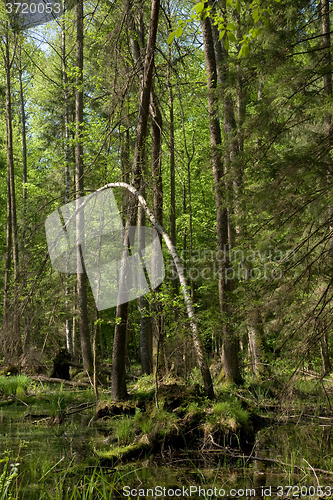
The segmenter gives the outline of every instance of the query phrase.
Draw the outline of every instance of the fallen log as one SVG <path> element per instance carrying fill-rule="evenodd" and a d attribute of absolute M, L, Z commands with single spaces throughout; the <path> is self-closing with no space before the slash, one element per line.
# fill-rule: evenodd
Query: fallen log
<path fill-rule="evenodd" d="M 90 384 L 78 381 L 79 382 L 74 382 L 63 379 L 56 378 L 43 376 L 30 376 L 31 379 L 42 382 L 55 383 L 63 383 L 64 385 L 84 387 L 90 387 Z"/>
<path fill-rule="evenodd" d="M 111 370 L 108 369 L 103 367 L 98 367 L 98 369 L 97 371 L 107 375 L 111 375 L 112 374 Z M 69 361 L 68 364 L 70 366 L 84 370 L 83 369 L 83 364 L 78 363 L 71 361 Z"/>

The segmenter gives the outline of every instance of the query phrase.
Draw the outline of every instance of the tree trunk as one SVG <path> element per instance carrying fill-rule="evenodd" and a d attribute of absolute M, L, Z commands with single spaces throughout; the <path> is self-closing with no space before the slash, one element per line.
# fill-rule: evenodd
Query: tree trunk
<path fill-rule="evenodd" d="M 97 402 L 99 398 L 98 387 L 98 377 L 97 358 L 97 330 L 99 327 L 98 323 L 99 315 L 98 311 L 99 310 L 95 309 L 95 319 L 93 329 L 93 384 L 96 402 Z"/>
<path fill-rule="evenodd" d="M 9 42 L 8 31 L 6 31 L 5 41 L 6 47 L 5 67 L 6 81 L 6 119 L 7 141 L 7 167 L 9 172 L 10 184 L 11 215 L 12 237 L 13 254 L 14 274 L 14 282 L 17 278 L 18 274 L 18 247 L 17 226 L 16 203 L 14 171 L 13 143 L 12 124 L 11 86 L 11 79 L 10 74 L 13 58 L 10 62 L 9 47 Z"/>
<path fill-rule="evenodd" d="M 163 190 L 161 164 L 161 144 L 162 122 L 162 118 L 156 96 L 152 90 L 151 97 L 151 117 L 152 125 L 151 138 L 152 142 L 151 163 L 151 169 L 153 193 L 153 213 L 157 220 L 163 223 Z M 154 319 L 152 325 L 153 330 L 154 352 L 153 357 L 155 361 L 155 374 L 166 375 L 168 371 L 168 366 L 166 350 L 165 333 L 163 326 L 162 315 L 162 305 L 158 300 L 155 304 Z M 160 245 L 162 240 L 161 235 L 158 235 Z M 153 268 L 156 268 L 153 254 Z M 160 291 L 160 286 L 156 288 L 156 292 Z"/>
<path fill-rule="evenodd" d="M 70 161 L 69 128 L 69 102 L 68 89 L 67 87 L 68 83 L 66 63 L 66 44 L 65 21 L 64 19 L 62 26 L 62 66 L 63 78 L 64 98 L 65 112 L 64 116 L 65 136 L 64 151 L 65 149 L 65 204 L 69 203 L 70 175 Z M 66 300 L 65 305 L 67 317 L 65 323 L 66 346 L 73 360 L 74 356 L 72 329 L 72 320 L 70 317 L 70 311 L 69 298 L 70 294 L 69 279 L 69 274 L 66 275 L 66 286 L 65 290 Z M 63 7 L 65 11 L 65 2 L 63 2 Z"/>
<path fill-rule="evenodd" d="M 258 377 L 262 374 L 263 370 L 262 357 L 263 359 L 263 327 L 262 325 L 260 311 L 258 307 L 255 307 L 249 314 L 247 321 L 248 334 L 249 342 L 249 348 L 251 356 L 252 362 L 252 370 L 254 375 Z"/>
<path fill-rule="evenodd" d="M 144 73 L 142 91 L 141 95 L 133 164 L 132 173 L 132 184 L 138 190 L 140 187 L 140 181 L 142 173 L 142 166 L 144 160 L 148 118 L 149 114 L 149 104 L 152 85 L 152 79 L 156 38 L 160 3 L 160 0 L 152 0 L 148 39 L 144 67 Z M 127 394 L 125 375 L 125 364 L 126 336 L 128 312 L 128 303 L 117 305 L 116 316 L 117 320 L 114 337 L 112 370 L 111 383 L 111 398 L 116 401 L 126 398 Z M 133 196 L 129 201 L 126 229 L 134 224 L 136 219 L 135 200 Z M 123 264 L 121 267 L 120 276 L 122 276 Z M 125 250 L 128 246 L 127 241 L 125 241 Z M 127 229 L 124 236 L 128 238 Z M 125 265 L 125 255 L 122 260 Z"/>
<path fill-rule="evenodd" d="M 171 44 L 168 47 L 167 83 L 169 94 L 169 128 L 170 156 L 170 234 L 172 243 L 176 247 L 177 242 L 176 239 L 176 206 L 175 183 L 175 149 L 174 126 L 174 101 L 172 87 L 170 79 L 171 63 L 172 65 L 171 56 Z M 178 295 L 179 291 L 178 286 L 178 282 L 176 274 L 176 270 L 173 261 L 172 263 L 172 287 L 174 295 Z M 168 10 L 169 18 L 171 18 L 170 5 L 168 1 Z"/>
<path fill-rule="evenodd" d="M 151 374 L 153 369 L 152 348 L 152 319 L 149 310 L 149 304 L 145 296 L 141 296 L 138 300 L 140 312 L 140 354 L 142 373 L 145 374 Z M 144 250 L 145 246 L 144 230 L 142 230 L 145 225 L 145 213 L 141 205 L 138 210 L 138 246 L 139 250 Z M 145 196 L 145 191 L 143 185 L 141 191 L 142 195 Z"/>
<path fill-rule="evenodd" d="M 217 76 L 217 72 L 215 54 L 210 18 L 201 19 L 207 76 L 209 125 L 210 129 L 210 138 L 212 154 L 212 160 L 215 191 L 215 202 L 217 214 L 217 246 L 219 252 L 226 256 L 226 262 L 219 262 L 219 278 L 218 282 L 219 292 L 219 301 L 223 324 L 222 361 L 225 379 L 230 382 L 239 382 L 241 379 L 238 360 L 238 341 L 234 331 L 230 323 L 231 310 L 230 295 L 232 291 L 232 280 L 228 278 L 228 271 L 230 264 L 228 258 L 229 252 L 225 251 L 230 243 L 228 232 L 228 215 L 227 208 L 223 206 L 222 189 L 222 179 L 224 172 L 221 154 L 219 147 L 221 144 L 221 132 L 219 120 L 216 115 L 217 103 L 212 91 L 216 88 Z"/>
<path fill-rule="evenodd" d="M 236 125 L 234 103 L 230 96 L 224 97 L 223 104 L 224 128 L 225 158 L 225 172 L 232 173 L 232 180 L 226 188 L 229 194 L 228 211 L 228 226 L 229 248 L 233 247 L 236 242 L 236 238 L 240 236 L 240 227 L 236 222 L 236 227 L 232 227 L 231 218 L 233 212 L 236 216 L 236 221 L 240 216 L 240 209 L 239 202 L 242 185 L 243 172 L 239 167 L 237 171 L 234 165 L 236 156 L 242 152 L 244 148 L 244 134 L 242 128 L 245 119 L 246 111 L 246 91 L 240 66 L 238 63 L 237 72 L 237 115 L 238 121 Z M 262 370 L 263 344 L 263 330 L 261 322 L 261 316 L 259 308 L 255 306 L 248 314 L 247 326 L 249 341 L 249 346 L 255 375 L 259 375 Z M 223 51 L 216 26 L 212 26 L 212 30 L 217 66 L 217 71 L 218 81 L 222 88 L 226 85 L 226 76 L 229 72 L 227 51 Z M 258 100 L 261 99 L 261 84 L 258 93 Z M 229 284 L 233 287 L 233 279 Z M 229 195 L 233 192 L 233 198 Z"/>
<path fill-rule="evenodd" d="M 321 338 L 321 352 L 322 362 L 324 374 L 326 374 L 330 373 L 332 369 L 332 365 L 331 365 L 329 348 L 327 331 L 325 327 L 325 329 Z"/>
<path fill-rule="evenodd" d="M 127 129 L 125 133 L 125 138 L 123 135 L 121 138 L 121 146 L 120 144 L 121 152 L 121 178 L 122 182 L 129 183 L 130 171 L 130 160 L 129 162 L 130 154 L 130 143 L 129 130 Z M 122 195 L 121 202 L 121 213 L 122 221 L 125 226 L 126 223 L 126 208 L 128 204 L 129 193 L 127 191 Z"/>
<path fill-rule="evenodd" d="M 18 306 L 18 269 L 19 261 L 17 227 L 16 202 L 15 188 L 14 169 L 13 142 L 12 121 L 11 86 L 11 69 L 15 55 L 17 39 L 15 41 L 12 54 L 10 56 L 9 28 L 6 22 L 5 43 L 5 50 L 1 48 L 4 60 L 6 92 L 6 123 L 7 145 L 7 231 L 6 258 L 6 266 L 4 290 L 4 325 L 3 327 L 5 347 L 5 354 L 12 355 L 17 359 L 22 353 L 22 342 L 20 332 L 20 316 L 16 309 Z M 10 253 L 12 249 L 14 271 L 13 275 L 14 289 L 14 302 L 11 308 L 11 314 L 13 318 L 13 325 L 12 332 L 10 327 L 9 298 L 9 273 L 11 265 L 11 260 Z M 12 232 L 9 238 L 9 231 Z"/>
<path fill-rule="evenodd" d="M 21 118 L 21 125 L 22 147 L 22 169 L 23 191 L 23 221 L 25 219 L 27 192 L 25 184 L 27 183 L 27 159 L 26 136 L 26 122 L 25 107 L 23 90 L 22 77 L 22 67 L 21 50 L 20 46 L 19 55 L 19 78 L 20 96 Z M 22 237 L 24 241 L 24 229 Z"/>
<path fill-rule="evenodd" d="M 11 348 L 9 340 L 10 338 L 10 315 L 9 311 L 10 301 L 9 292 L 10 276 L 10 272 L 12 260 L 11 255 L 11 237 L 12 233 L 11 224 L 11 210 L 10 187 L 10 183 L 9 168 L 7 171 L 7 219 L 6 242 L 5 274 L 4 279 L 4 290 L 3 315 L 2 338 L 2 344 L 5 362 L 9 364 Z"/>
<path fill-rule="evenodd" d="M 332 77 L 331 56 L 330 27 L 330 9 L 329 0 L 321 0 L 322 30 L 322 39 L 325 57 L 324 58 L 325 69 L 324 78 L 324 94 L 327 100 L 331 100 L 332 96 Z M 330 154 L 333 145 L 332 122 L 332 114 L 328 111 L 325 115 L 325 131 L 327 142 L 327 161 L 328 165 L 327 174 L 327 183 L 330 190 L 331 190 L 333 170 L 333 166 Z M 328 346 L 327 332 L 325 328 L 321 341 L 321 350 L 324 370 L 326 374 L 331 371 L 331 364 Z M 330 237 L 329 241 L 330 249 L 329 254 L 331 267 L 333 272 L 333 208 L 331 204 L 328 207 L 329 228 Z"/>
<path fill-rule="evenodd" d="M 322 37 L 323 47 L 325 54 L 324 60 L 325 68 L 324 79 L 324 94 L 327 100 L 332 97 L 331 51 L 330 32 L 330 13 L 329 0 L 321 0 L 322 30 Z M 327 182 L 329 189 L 332 183 L 333 167 L 329 152 L 331 149 L 333 144 L 332 123 L 332 114 L 328 111 L 325 115 L 325 119 L 326 149 L 328 151 L 327 158 L 328 167 L 327 172 Z M 330 261 L 333 269 L 333 208 L 330 204 L 328 208 L 330 239 Z"/>
<path fill-rule="evenodd" d="M 26 186 L 27 180 L 27 159 L 26 136 L 26 122 L 25 107 L 22 78 L 22 68 L 21 45 L 19 48 L 19 66 L 18 71 L 20 95 L 21 121 L 22 152 L 22 179 L 23 183 L 22 202 L 22 214 L 23 222 L 21 244 L 23 259 L 26 258 L 24 254 L 26 234 L 26 227 L 27 223 L 26 218 L 26 212 L 27 190 Z M 26 316 L 23 317 L 24 327 L 24 341 L 22 350 L 26 350 L 30 343 L 30 328 L 28 324 Z M 25 272 L 23 272 L 23 289 L 26 285 L 26 279 Z"/>
<path fill-rule="evenodd" d="M 152 373 L 153 367 L 152 340 L 153 334 L 152 316 L 148 313 L 149 309 L 149 305 L 145 296 L 138 297 L 138 302 L 140 313 L 140 354 L 142 373 L 147 374 Z M 144 45 L 144 39 L 143 18 L 142 11 L 140 11 L 139 29 L 136 28 L 133 15 L 130 15 L 130 28 L 132 33 L 137 36 L 130 36 L 130 41 L 133 59 L 136 65 L 139 69 L 140 85 L 140 94 L 143 90 L 144 80 L 144 67 L 142 63 L 142 57 L 139 41 L 140 40 L 142 48 Z M 145 214 L 143 209 L 139 206 L 138 215 L 138 233 L 139 249 L 144 251 L 145 243 L 145 233 L 142 229 L 145 225 Z M 145 198 L 145 184 L 143 176 L 141 176 L 141 193 Z M 143 158 L 141 168 L 142 172 L 146 170 L 146 165 Z M 154 155 L 154 141 L 152 138 L 152 155 Z"/>
<path fill-rule="evenodd" d="M 76 184 L 77 209 L 81 203 L 80 197 L 84 196 L 83 167 L 82 129 L 83 121 L 83 25 L 83 0 L 78 0 L 76 9 L 77 15 L 77 50 L 76 55 L 77 75 L 76 80 L 75 103 L 76 130 L 75 149 Z M 78 305 L 80 334 L 83 364 L 84 368 L 88 373 L 92 373 L 93 367 L 93 359 L 89 331 L 86 284 L 87 280 L 81 256 L 81 246 L 78 244 L 77 257 L 77 285 Z M 76 218 L 76 222 L 77 238 L 81 240 L 84 238 L 84 213 L 81 209 Z"/>

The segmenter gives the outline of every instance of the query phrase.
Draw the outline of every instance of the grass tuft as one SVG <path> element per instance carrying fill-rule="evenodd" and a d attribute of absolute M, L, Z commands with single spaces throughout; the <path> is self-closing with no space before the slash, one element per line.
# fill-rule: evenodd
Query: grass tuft
<path fill-rule="evenodd" d="M 29 377 L 23 374 L 10 377 L 4 376 L 0 376 L 0 389 L 4 394 L 11 395 L 24 395 L 31 384 L 31 381 Z"/>

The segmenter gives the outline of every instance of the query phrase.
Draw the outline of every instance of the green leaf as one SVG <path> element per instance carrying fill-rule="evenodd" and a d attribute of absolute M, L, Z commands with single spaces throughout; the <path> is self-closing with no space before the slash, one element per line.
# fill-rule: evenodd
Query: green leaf
<path fill-rule="evenodd" d="M 233 0 L 227 0 L 227 6 L 230 7 L 232 6 Z"/>
<path fill-rule="evenodd" d="M 171 33 L 170 34 L 167 40 L 167 44 L 170 45 L 171 45 L 175 38 L 176 33 L 175 31 Z"/>
<path fill-rule="evenodd" d="M 228 37 L 225 37 L 224 40 L 224 47 L 226 51 L 229 49 L 229 41 Z"/>
<path fill-rule="evenodd" d="M 182 35 L 183 31 L 183 28 L 180 26 L 179 26 L 176 31 L 175 34 L 177 37 L 178 38 Z"/>
<path fill-rule="evenodd" d="M 94 323 L 94 325 L 99 326 L 99 325 L 103 325 L 104 324 L 104 320 L 102 318 L 98 318 Z"/>
<path fill-rule="evenodd" d="M 236 26 L 232 23 L 227 23 L 226 29 L 230 31 L 234 31 L 236 30 Z"/>
<path fill-rule="evenodd" d="M 232 32 L 228 32 L 227 35 L 230 42 L 234 42 L 235 43 L 237 41 L 236 38 Z"/>
<path fill-rule="evenodd" d="M 200 14 L 204 9 L 204 2 L 201 2 L 197 4 L 197 6 L 196 4 L 194 8 L 197 14 Z"/>
<path fill-rule="evenodd" d="M 269 22 L 267 18 L 265 17 L 267 16 L 262 15 L 262 19 L 266 26 L 270 25 L 269 24 Z"/>
<path fill-rule="evenodd" d="M 223 30 L 219 35 L 219 40 L 221 40 L 225 34 L 225 30 Z"/>
<path fill-rule="evenodd" d="M 258 10 L 254 10 L 252 13 L 252 16 L 255 22 L 258 22 L 259 18 L 260 18 Z"/>
<path fill-rule="evenodd" d="M 236 1 L 235 7 L 238 13 L 239 15 L 241 11 L 241 7 L 240 2 L 241 1 L 237 0 Z"/>
<path fill-rule="evenodd" d="M 246 43 L 244 43 L 243 48 L 242 46 L 243 52 L 244 57 L 248 57 L 249 53 L 249 45 Z"/>

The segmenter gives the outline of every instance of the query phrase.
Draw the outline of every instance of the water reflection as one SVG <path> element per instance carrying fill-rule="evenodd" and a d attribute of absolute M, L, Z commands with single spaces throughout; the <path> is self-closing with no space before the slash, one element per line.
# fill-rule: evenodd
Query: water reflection
<path fill-rule="evenodd" d="M 304 485 L 317 487 L 317 479 L 310 467 L 331 471 L 333 463 L 332 448 L 332 425 L 314 422 L 294 423 L 263 429 L 257 433 L 255 446 L 247 459 L 232 459 L 224 453 L 208 453 L 197 451 L 190 452 L 178 450 L 161 458 L 152 455 L 147 459 L 130 464 L 115 463 L 113 468 L 104 469 L 109 490 L 109 498 L 125 498 L 122 486 L 127 483 L 130 487 L 154 488 L 159 485 L 174 490 L 180 487 L 199 487 L 209 490 L 225 491 L 225 498 L 261 499 L 277 498 L 278 485 Z M 91 474 L 94 468 L 92 448 L 102 446 L 104 436 L 100 435 L 92 420 L 95 411 L 86 410 L 73 415 L 62 425 L 48 426 L 41 413 L 38 418 L 33 419 L 27 416 L 28 412 L 26 408 L 11 406 L 0 410 L 0 453 L 2 457 L 6 450 L 12 450 L 14 457 L 19 454 L 20 470 L 25 470 L 26 487 L 21 499 L 38 500 L 38 480 L 62 459 L 61 465 L 54 470 L 66 470 L 69 464 L 81 464 L 83 473 Z M 333 477 L 328 475 L 321 477 L 317 473 L 323 486 L 333 485 Z M 111 487 L 116 477 L 117 473 L 122 479 L 116 488 Z M 291 466 L 283 466 L 265 459 L 271 459 Z M 212 494 L 209 499 L 221 498 Z M 192 498 L 205 498 L 192 494 Z M 74 475 L 72 481 L 76 481 L 78 477 Z M 149 496 L 149 500 L 153 500 L 155 496 Z M 293 469 L 296 464 L 300 469 Z"/>

